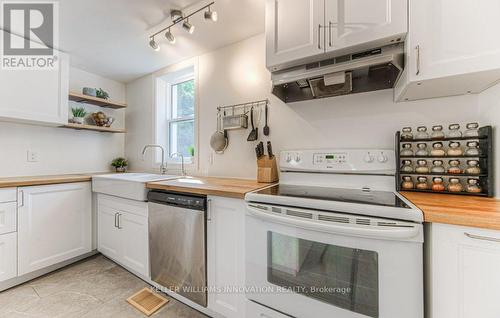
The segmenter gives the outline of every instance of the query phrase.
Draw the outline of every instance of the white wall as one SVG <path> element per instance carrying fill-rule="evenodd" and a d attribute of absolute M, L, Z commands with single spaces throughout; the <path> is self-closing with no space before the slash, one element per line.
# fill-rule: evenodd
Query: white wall
<path fill-rule="evenodd" d="M 436 123 L 447 124 L 453 122 L 465 123 L 479 120 L 478 99 L 477 95 L 472 95 L 428 100 L 395 104 L 392 100 L 392 90 L 388 90 L 291 104 L 285 104 L 271 94 L 270 74 L 265 67 L 265 46 L 264 35 L 259 35 L 203 55 L 198 58 L 199 77 L 199 99 L 200 119 L 199 136 L 200 174 L 216 176 L 226 176 L 246 178 L 256 178 L 256 168 L 254 148 L 257 142 L 246 142 L 249 131 L 229 131 L 229 147 L 223 155 L 214 155 L 209 146 L 210 135 L 216 130 L 216 106 L 269 98 L 271 102 L 270 107 L 270 139 L 273 143 L 275 152 L 286 149 L 328 147 L 370 147 L 393 148 L 394 132 L 406 125 L 416 126 L 422 124 L 430 126 Z M 150 76 L 127 84 L 127 95 L 129 106 L 127 113 L 127 128 L 142 127 L 142 131 L 137 130 L 133 137 L 127 136 L 126 149 L 134 167 L 146 168 L 145 162 L 137 160 L 138 146 L 151 142 L 152 108 L 152 81 Z M 214 159 L 212 164 L 209 159 L 212 155 Z M 128 114 L 132 110 L 135 115 Z M 261 127 L 258 132 L 262 135 Z"/>
<path fill-rule="evenodd" d="M 120 134 L 109 134 L 52 127 L 48 127 L 0 122 L 0 149 L 2 149 L 2 156 L 0 156 L 0 177 L 17 176 L 74 173 L 108 171 L 110 161 L 116 157 L 124 154 L 124 136 Z M 112 99 L 125 102 L 125 85 L 75 68 L 70 68 L 70 90 L 80 92 L 83 86 L 100 87 L 109 92 Z M 123 111 L 105 110 L 108 114 L 117 118 L 117 126 L 123 124 Z M 38 152 L 39 162 L 27 162 L 27 150 Z M 91 112 L 101 108 L 90 106 L 84 106 Z M 70 102 L 70 107 L 75 105 Z"/>
<path fill-rule="evenodd" d="M 492 125 L 494 128 L 494 144 L 495 154 L 493 159 L 495 175 L 495 184 L 496 186 L 495 191 L 496 197 L 500 197 L 500 167 L 498 163 L 500 156 L 500 139 L 498 136 L 498 125 L 500 125 L 500 84 L 499 84 L 479 94 L 479 103 L 481 123 L 487 125 Z"/>

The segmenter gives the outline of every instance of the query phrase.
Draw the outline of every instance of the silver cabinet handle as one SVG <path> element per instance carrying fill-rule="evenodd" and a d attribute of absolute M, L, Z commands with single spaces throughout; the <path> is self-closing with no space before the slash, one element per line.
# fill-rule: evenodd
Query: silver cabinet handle
<path fill-rule="evenodd" d="M 212 207 L 212 201 L 211 199 L 207 199 L 207 221 L 212 221 L 211 209 Z"/>
<path fill-rule="evenodd" d="M 24 192 L 23 190 L 19 190 L 18 195 L 18 207 L 23 207 L 24 205 Z"/>
<path fill-rule="evenodd" d="M 415 49 L 416 49 L 416 75 L 419 75 L 420 73 L 420 47 L 418 44 Z"/>
<path fill-rule="evenodd" d="M 122 214 L 120 213 L 118 213 L 118 221 L 117 226 L 118 224 L 117 228 L 119 229 L 122 229 L 121 224 L 121 218 Z"/>
<path fill-rule="evenodd" d="M 476 235 L 465 232 L 464 234 L 468 237 L 472 239 L 487 241 L 496 242 L 500 243 L 500 238 L 489 237 L 485 236 Z"/>
<path fill-rule="evenodd" d="M 119 212 L 115 213 L 114 218 L 115 216 L 114 223 L 115 228 L 118 228 L 118 213 Z"/>
<path fill-rule="evenodd" d="M 332 23 L 333 22 L 329 21 L 329 47 L 332 47 Z"/>
<path fill-rule="evenodd" d="M 321 24 L 318 24 L 318 49 L 321 49 Z"/>

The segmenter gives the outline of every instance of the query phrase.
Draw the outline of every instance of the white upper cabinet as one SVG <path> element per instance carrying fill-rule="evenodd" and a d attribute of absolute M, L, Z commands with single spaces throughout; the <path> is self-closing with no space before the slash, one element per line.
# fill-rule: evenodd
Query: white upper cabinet
<path fill-rule="evenodd" d="M 324 34 L 323 30 L 324 22 L 324 0 L 266 0 L 266 36 L 267 58 L 267 65 L 271 70 L 278 69 L 278 65 L 297 61 L 303 58 L 324 53 Z"/>
<path fill-rule="evenodd" d="M 58 125 L 66 124 L 68 119 L 69 65 L 69 58 L 67 54 L 59 52 L 57 63 L 59 67 L 49 70 L 20 70 L 0 69 L 0 116 L 0 120 Z M 4 36 L 13 36 L 2 30 Z"/>
<path fill-rule="evenodd" d="M 470 92 L 478 93 L 489 87 L 500 79 L 500 38 L 497 33 L 500 28 L 500 1 L 496 0 L 466 1 L 462 2 L 458 6 L 455 0 L 410 0 L 410 15 L 409 34 L 406 49 L 406 68 L 395 89 L 395 99 L 399 101 L 466 94 Z"/>
<path fill-rule="evenodd" d="M 273 71 L 327 58 L 386 45 L 404 40 L 407 30 L 407 0 L 266 0 L 266 37 L 267 67 Z"/>
<path fill-rule="evenodd" d="M 332 51 L 359 46 L 360 50 L 373 48 L 375 46 L 386 45 L 403 40 L 407 30 L 407 1 L 397 0 L 325 0 L 326 51 Z"/>

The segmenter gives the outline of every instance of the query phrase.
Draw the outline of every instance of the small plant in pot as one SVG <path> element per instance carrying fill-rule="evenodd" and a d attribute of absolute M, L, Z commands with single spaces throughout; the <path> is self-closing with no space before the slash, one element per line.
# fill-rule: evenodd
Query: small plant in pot
<path fill-rule="evenodd" d="M 104 99 L 109 99 L 109 94 L 101 88 L 97 89 L 96 90 L 96 97 Z"/>
<path fill-rule="evenodd" d="M 85 109 L 82 107 L 75 107 L 77 108 L 72 108 L 73 119 L 72 119 L 74 123 L 81 124 L 85 123 L 84 122 L 85 117 L 87 113 Z"/>
<path fill-rule="evenodd" d="M 128 163 L 127 159 L 120 157 L 118 158 L 116 158 L 112 161 L 111 166 L 115 167 L 116 172 L 126 172 L 126 169 L 128 165 Z"/>

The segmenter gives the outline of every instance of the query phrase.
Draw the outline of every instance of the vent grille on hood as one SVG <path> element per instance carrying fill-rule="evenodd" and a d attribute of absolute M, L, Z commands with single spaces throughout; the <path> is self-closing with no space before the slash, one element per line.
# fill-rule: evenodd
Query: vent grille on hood
<path fill-rule="evenodd" d="M 273 86 L 273 94 L 287 103 L 312 99 L 329 97 L 393 88 L 403 68 L 403 44 L 398 44 L 328 59 L 281 71 L 276 72 L 272 74 Z M 331 78 L 336 79 L 331 82 Z"/>

